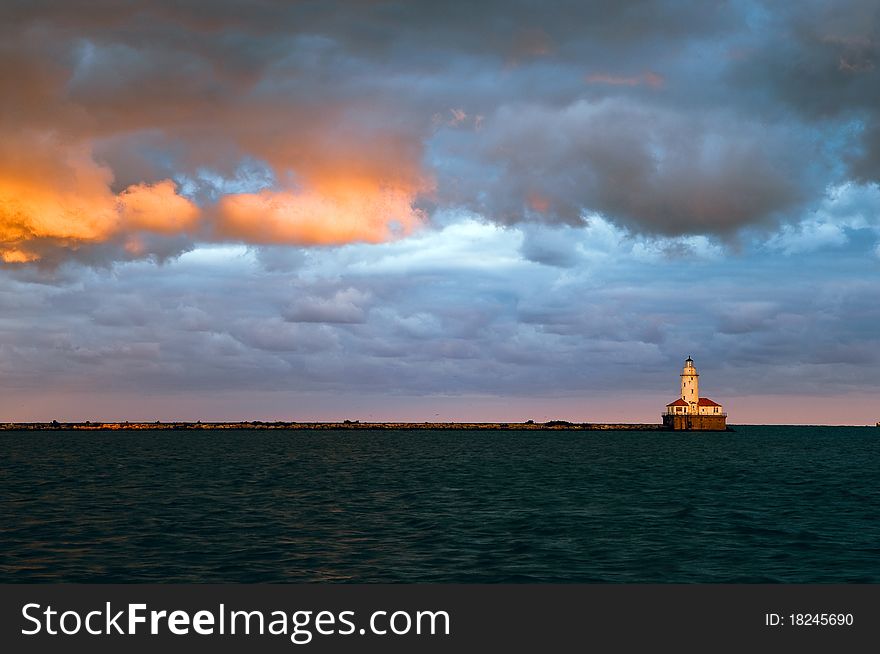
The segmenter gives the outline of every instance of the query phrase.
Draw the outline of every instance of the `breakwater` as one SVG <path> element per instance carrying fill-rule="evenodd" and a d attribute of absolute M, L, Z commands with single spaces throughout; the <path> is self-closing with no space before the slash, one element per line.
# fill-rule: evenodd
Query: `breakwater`
<path fill-rule="evenodd" d="M 0 423 L 0 431 L 54 431 L 143 430 L 466 430 L 470 431 L 493 430 L 559 430 L 582 431 L 607 430 L 614 431 L 668 431 L 663 424 L 595 423 L 575 423 L 557 420 L 542 423 L 526 422 L 467 423 L 463 422 L 362 422 L 354 420 L 345 420 L 340 422 L 290 422 L 284 421 L 196 422 L 62 422 Z"/>

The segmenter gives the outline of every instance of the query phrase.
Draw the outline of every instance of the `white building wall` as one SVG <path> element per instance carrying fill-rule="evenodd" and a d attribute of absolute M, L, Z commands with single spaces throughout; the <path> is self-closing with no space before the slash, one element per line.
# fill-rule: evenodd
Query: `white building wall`
<path fill-rule="evenodd" d="M 690 406 L 694 410 L 699 397 L 699 384 L 698 380 L 699 376 L 694 366 L 692 361 L 688 359 L 682 371 L 681 378 L 681 396 Z"/>

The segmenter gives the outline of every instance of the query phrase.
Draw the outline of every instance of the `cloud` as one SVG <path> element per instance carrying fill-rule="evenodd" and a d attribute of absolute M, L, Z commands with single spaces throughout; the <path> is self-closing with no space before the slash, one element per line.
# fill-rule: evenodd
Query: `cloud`
<path fill-rule="evenodd" d="M 263 191 L 259 193 L 227 195 L 221 199 L 217 211 L 216 233 L 221 237 L 265 244 L 281 243 L 295 245 L 337 245 L 357 241 L 377 243 L 408 235 L 425 221 L 424 214 L 413 206 L 414 197 L 400 190 L 380 187 L 354 180 L 344 180 L 334 188 L 300 193 Z"/>
<path fill-rule="evenodd" d="M 200 211 L 192 202 L 178 194 L 176 184 L 170 180 L 164 180 L 152 185 L 140 184 L 131 186 L 118 195 L 119 215 L 125 230 L 145 231 L 163 234 L 171 234 L 190 231 L 195 228 L 200 216 Z"/>
<path fill-rule="evenodd" d="M 238 38 L 204 29 L 196 16 L 161 5 L 148 7 L 108 7 L 92 20 L 56 8 L 20 7 L 6 17 L 0 56 L 0 89 L 9 101 L 0 112 L 0 240 L 4 261 L 56 263 L 68 257 L 96 261 L 164 255 L 182 243 L 180 237 L 265 243 L 339 244 L 357 240 L 376 242 L 405 235 L 424 219 L 414 202 L 432 186 L 419 164 L 421 144 L 409 125 L 386 121 L 390 99 L 373 102 L 356 87 L 364 66 L 341 76 L 348 79 L 338 85 L 328 83 L 326 66 L 320 62 L 298 66 L 293 59 L 279 61 L 277 48 L 294 38 L 292 51 L 307 56 L 322 47 L 296 30 L 273 32 L 271 44 L 265 46 L 249 32 L 269 27 L 252 22 Z M 247 161 L 270 174 L 251 181 L 251 189 L 236 189 L 229 175 L 240 176 Z M 302 73 L 312 92 L 287 86 Z M 242 24 L 227 14 L 222 20 L 231 30 Z M 28 80 L 26 85 L 6 83 L 21 78 Z M 343 57 L 331 47 L 330 60 Z"/>
<path fill-rule="evenodd" d="M 81 269 L 71 281 L 50 283 L 9 274 L 0 277 L 0 377 L 7 414 L 62 418 L 62 397 L 72 385 L 91 393 L 65 414 L 96 420 L 106 416 L 164 418 L 183 401 L 188 407 L 181 416 L 206 419 L 205 406 L 213 406 L 211 417 L 294 418 L 311 415 L 363 418 L 370 412 L 430 420 L 435 404 L 456 402 L 448 417 L 500 418 L 524 397 L 565 419 L 597 419 L 624 394 L 650 409 L 629 419 L 653 420 L 673 392 L 683 356 L 694 355 L 710 395 L 720 401 L 770 387 L 781 393 L 845 397 L 849 388 L 863 393 L 880 387 L 876 357 L 880 287 L 866 271 L 865 253 L 847 248 L 778 257 L 752 245 L 736 258 L 664 255 L 679 238 L 651 238 L 626 232 L 595 216 L 586 228 L 562 228 L 530 224 L 503 228 L 484 221 L 459 221 L 394 242 L 311 249 L 291 269 L 266 268 L 258 248 L 202 246 L 160 267 L 138 260 L 118 264 L 110 276 L 103 270 Z M 525 245 L 531 240 L 576 256 L 578 265 L 563 267 L 529 259 Z M 742 405 L 736 420 L 746 421 L 750 406 Z M 372 396 L 371 403 L 350 404 L 358 396 Z M 39 405 L 27 399 L 27 389 L 42 399 Z"/>
<path fill-rule="evenodd" d="M 631 76 L 625 76 L 613 75 L 605 73 L 594 73 L 586 76 L 585 81 L 589 84 L 606 84 L 614 86 L 634 86 L 645 85 L 654 88 L 661 88 L 665 83 L 665 79 L 660 75 L 656 73 L 648 71 L 639 75 Z"/>
<path fill-rule="evenodd" d="M 724 112 L 687 115 L 629 100 L 617 99 L 594 102 L 581 100 L 561 108 L 531 103 L 500 108 L 478 134 L 450 141 L 449 155 L 479 159 L 492 174 L 486 179 L 460 178 L 453 169 L 439 180 L 438 195 L 450 202 L 460 202 L 477 212 L 507 225 L 527 220 L 574 225 L 583 224 L 584 214 L 597 212 L 635 230 L 666 234 L 699 233 L 731 233 L 746 225 L 771 223 L 811 199 L 817 176 L 823 169 L 821 159 L 814 157 L 811 165 L 803 163 L 811 150 L 784 126 L 744 122 Z"/>
<path fill-rule="evenodd" d="M 299 298 L 282 312 L 284 319 L 294 323 L 319 323 L 352 324 L 365 322 L 366 312 L 364 306 L 369 299 L 369 295 L 361 292 L 354 288 L 348 288 L 336 291 L 330 298 L 303 297 Z"/>
<path fill-rule="evenodd" d="M 787 255 L 815 251 L 830 247 L 838 248 L 848 245 L 860 231 L 872 231 L 876 234 L 880 234 L 880 187 L 876 184 L 859 184 L 847 183 L 830 189 L 818 208 L 796 225 L 784 225 L 763 244 L 769 249 L 780 251 Z"/>
<path fill-rule="evenodd" d="M 287 322 L 275 318 L 256 320 L 242 320 L 231 330 L 235 338 L 246 347 L 266 351 L 283 353 L 292 352 L 307 353 L 324 352 L 338 347 L 338 340 L 333 332 L 318 326 L 300 325 L 292 325 Z"/>
<path fill-rule="evenodd" d="M 763 389 L 828 398 L 815 411 L 852 411 L 857 393 L 865 415 L 876 410 L 879 288 L 871 274 L 877 267 L 880 132 L 876 2 L 860 1 L 784 4 L 688 1 L 383 3 L 336 0 L 320 4 L 219 1 L 211 3 L 157 1 L 58 3 L 0 2 L 0 272 L 0 397 L 5 415 L 30 417 L 133 418 L 209 417 L 337 417 L 354 411 L 425 420 L 444 402 L 450 418 L 496 419 L 513 410 L 597 420 L 624 396 L 627 419 L 652 420 L 674 392 L 682 356 L 694 354 L 711 394 L 722 401 Z"/>
<path fill-rule="evenodd" d="M 118 194 L 111 192 L 112 171 L 94 161 L 87 145 L 65 143 L 52 134 L 25 132 L 6 139 L 0 146 L 0 258 L 7 263 L 22 263 L 41 260 L 48 253 L 60 251 L 74 252 L 86 249 L 91 245 L 115 241 L 122 248 L 144 248 L 139 234 L 179 235 L 194 229 L 201 211 L 191 202 L 177 193 L 176 185 L 169 180 L 131 186 Z"/>
<path fill-rule="evenodd" d="M 572 233 L 572 228 L 545 229 L 537 228 L 532 225 L 524 225 L 522 229 L 524 238 L 520 251 L 525 259 L 541 264 L 563 268 L 569 268 L 575 266 L 583 259 L 577 247 L 578 242 Z"/>
<path fill-rule="evenodd" d="M 0 92 L 7 101 L 0 112 L 3 255 L 6 262 L 162 258 L 211 240 L 262 244 L 336 245 L 358 241 L 377 243 L 407 235 L 444 212 L 473 211 L 504 226 L 526 221 L 579 226 L 591 211 L 639 233 L 732 235 L 745 226 L 798 222 L 799 210 L 821 201 L 823 189 L 839 180 L 842 162 L 855 179 L 873 178 L 876 123 L 876 24 L 866 3 L 849 2 L 855 20 L 819 1 L 802 12 L 758 8 L 699 2 L 625 2 L 602 6 L 560 1 L 551 12 L 527 2 L 401 6 L 339 1 L 312 12 L 299 5 L 257 2 L 243 12 L 238 2 L 217 2 L 209 17 L 186 2 L 99 3 L 88 13 L 40 3 L 6 3 L 1 11 Z M 733 50 L 747 54 L 735 60 L 722 55 Z"/>
<path fill-rule="evenodd" d="M 750 36 L 749 53 L 727 71 L 723 79 L 750 104 L 753 112 L 765 115 L 778 115 L 784 111 L 798 120 L 808 121 L 814 130 L 824 130 L 836 124 L 838 133 L 829 135 L 829 141 L 841 147 L 837 154 L 848 167 L 847 175 L 856 182 L 880 181 L 880 88 L 880 17 L 875 3 L 870 0 L 847 0 L 843 2 L 811 2 L 789 7 L 775 7 L 755 24 L 755 31 Z"/>

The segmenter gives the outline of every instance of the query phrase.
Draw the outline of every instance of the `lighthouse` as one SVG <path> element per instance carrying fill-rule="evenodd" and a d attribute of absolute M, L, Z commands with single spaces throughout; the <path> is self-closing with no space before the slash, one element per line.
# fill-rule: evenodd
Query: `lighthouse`
<path fill-rule="evenodd" d="M 698 388 L 699 380 L 699 375 L 696 370 L 692 358 L 689 356 L 686 360 L 681 375 L 681 398 L 691 407 L 697 406 L 699 398 Z"/>
<path fill-rule="evenodd" d="M 702 430 L 721 431 L 726 430 L 726 414 L 723 410 L 723 406 L 708 398 L 699 396 L 699 374 L 695 368 L 693 359 L 689 356 L 685 361 L 680 377 L 680 397 L 667 405 L 666 410 L 662 417 L 664 426 L 669 429 L 678 430 Z"/>

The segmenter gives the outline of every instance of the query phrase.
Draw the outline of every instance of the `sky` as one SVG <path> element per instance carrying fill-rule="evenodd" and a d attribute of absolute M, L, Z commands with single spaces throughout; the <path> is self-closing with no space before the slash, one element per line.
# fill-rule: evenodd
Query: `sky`
<path fill-rule="evenodd" d="M 722 403 L 735 423 L 872 424 L 880 419 L 880 10 L 875 0 L 777 2 L 704 0 L 413 2 L 370 0 L 212 2 L 210 11 L 196 1 L 63 2 L 5 0 L 0 6 L 0 420 L 543 420 L 657 422 L 665 404 L 678 397 L 682 360 L 691 355 L 701 375 L 701 394 Z"/>

